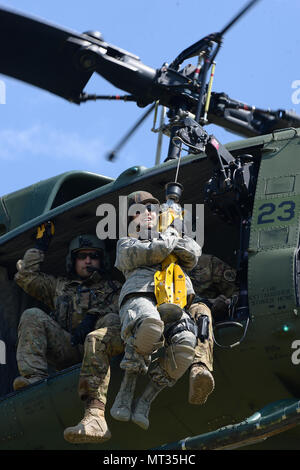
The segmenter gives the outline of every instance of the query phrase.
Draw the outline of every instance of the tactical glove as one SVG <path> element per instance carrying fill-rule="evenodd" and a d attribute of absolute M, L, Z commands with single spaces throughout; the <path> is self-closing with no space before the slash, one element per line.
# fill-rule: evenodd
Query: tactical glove
<path fill-rule="evenodd" d="M 71 336 L 71 342 L 72 346 L 75 346 L 79 344 L 84 344 L 85 339 L 88 333 L 89 333 L 94 330 L 95 324 L 98 317 L 96 314 L 86 314 L 85 318 L 84 318 L 74 331 Z"/>
<path fill-rule="evenodd" d="M 47 251 L 52 238 L 54 234 L 54 225 L 51 221 L 47 221 L 49 222 L 44 223 L 38 227 L 36 236 L 35 247 L 36 248 L 40 250 L 45 252 Z"/>
<path fill-rule="evenodd" d="M 169 226 L 177 230 L 178 234 L 181 238 L 183 238 L 185 233 L 185 227 L 184 220 L 180 218 L 175 218 L 173 222 Z"/>
<path fill-rule="evenodd" d="M 223 295 L 219 295 L 218 297 L 214 299 L 210 299 L 212 304 L 211 311 L 214 319 L 219 321 L 222 320 L 226 319 L 228 316 L 229 311 L 230 299 L 227 299 L 227 297 Z"/>
<path fill-rule="evenodd" d="M 160 238 L 160 233 L 153 229 L 144 229 L 139 232 L 139 239 L 142 240 L 151 240 Z"/>

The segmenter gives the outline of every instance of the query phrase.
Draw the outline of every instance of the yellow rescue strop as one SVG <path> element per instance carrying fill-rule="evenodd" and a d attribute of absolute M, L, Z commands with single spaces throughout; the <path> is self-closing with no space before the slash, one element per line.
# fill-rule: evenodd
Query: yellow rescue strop
<path fill-rule="evenodd" d="M 155 292 L 157 303 L 157 307 L 163 304 L 174 304 L 182 308 L 186 307 L 187 301 L 186 281 L 184 273 L 177 262 L 178 259 L 176 255 L 170 254 L 162 263 L 162 271 L 156 271 L 154 276 Z M 160 232 L 164 232 L 169 225 L 173 222 L 177 215 L 170 209 L 169 210 L 161 214 L 160 218 L 159 229 Z"/>

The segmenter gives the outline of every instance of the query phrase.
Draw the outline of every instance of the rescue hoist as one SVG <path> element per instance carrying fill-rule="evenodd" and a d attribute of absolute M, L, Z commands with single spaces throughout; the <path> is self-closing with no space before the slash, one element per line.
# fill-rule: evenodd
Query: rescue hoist
<path fill-rule="evenodd" d="M 156 271 L 154 276 L 155 290 L 155 294 L 157 302 L 157 308 L 163 321 L 168 322 L 180 319 L 183 309 L 187 304 L 187 295 L 185 274 L 178 263 L 178 257 L 172 253 L 165 258 L 162 264 L 162 271 Z M 159 219 L 159 232 L 164 232 L 168 227 L 173 225 L 181 235 L 183 226 L 183 212 L 181 207 L 179 201 L 183 188 L 181 184 L 176 182 L 171 182 L 166 185 L 166 202 L 161 207 L 161 213 Z"/>

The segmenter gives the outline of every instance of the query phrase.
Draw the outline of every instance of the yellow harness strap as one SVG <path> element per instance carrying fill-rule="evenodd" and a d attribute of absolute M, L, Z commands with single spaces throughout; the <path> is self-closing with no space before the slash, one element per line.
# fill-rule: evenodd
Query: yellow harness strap
<path fill-rule="evenodd" d="M 170 303 L 175 304 L 183 308 L 187 305 L 187 296 L 185 276 L 181 268 L 177 263 L 177 257 L 171 253 L 163 262 L 161 271 L 156 271 L 154 276 L 155 290 L 155 294 L 158 306 L 165 303 Z"/>
<path fill-rule="evenodd" d="M 182 308 L 184 308 L 187 303 L 187 296 L 185 276 L 181 268 L 177 263 L 177 256 L 171 253 L 162 263 L 162 271 L 156 271 L 154 277 L 155 293 L 158 308 L 161 304 L 175 304 Z M 159 223 L 159 231 L 164 232 L 171 223 L 178 217 L 170 207 L 168 210 L 160 214 Z M 182 213 L 179 218 L 182 219 Z"/>

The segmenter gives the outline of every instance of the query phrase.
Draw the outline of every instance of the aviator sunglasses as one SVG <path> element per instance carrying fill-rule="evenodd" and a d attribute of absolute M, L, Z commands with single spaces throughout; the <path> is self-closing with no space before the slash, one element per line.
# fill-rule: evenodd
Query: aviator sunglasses
<path fill-rule="evenodd" d="M 146 211 L 146 208 L 148 212 L 154 212 L 159 213 L 160 207 L 158 204 L 146 204 L 148 205 L 144 205 Z"/>
<path fill-rule="evenodd" d="M 89 256 L 91 260 L 100 259 L 101 255 L 99 252 L 78 252 L 80 253 L 76 253 L 76 258 L 82 260 L 86 259 Z"/>

